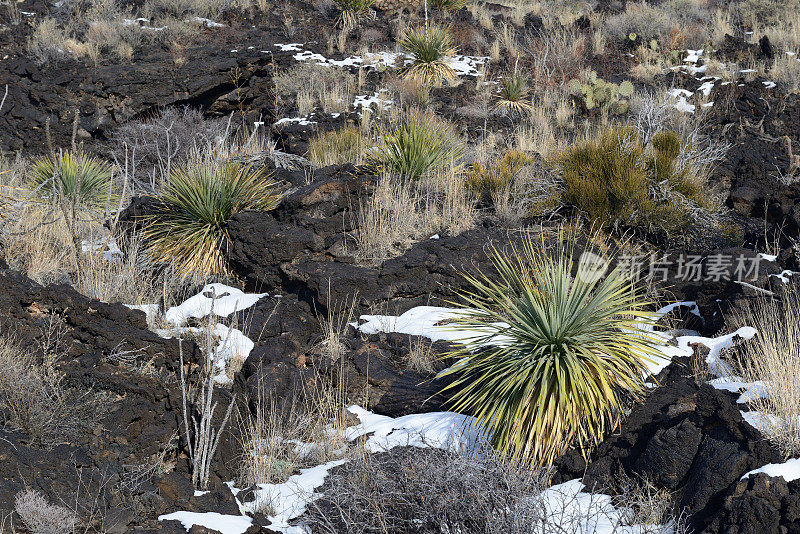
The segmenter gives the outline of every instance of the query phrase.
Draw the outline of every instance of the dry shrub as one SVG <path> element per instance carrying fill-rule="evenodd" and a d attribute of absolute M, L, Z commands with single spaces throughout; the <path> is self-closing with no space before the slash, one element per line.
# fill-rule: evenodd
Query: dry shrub
<path fill-rule="evenodd" d="M 83 429 L 93 426 L 100 414 L 100 398 L 88 392 L 83 392 L 67 388 L 64 382 L 64 375 L 56 366 L 67 348 L 63 346 L 63 326 L 59 317 L 49 316 L 45 320 L 39 351 L 24 350 L 13 340 L 7 337 L 0 337 L 0 411 L 6 425 L 24 431 L 34 444 L 48 448 L 72 439 Z"/>
<path fill-rule="evenodd" d="M 535 85 L 551 88 L 564 85 L 570 80 L 577 77 L 585 65 L 588 48 L 590 44 L 586 36 L 574 28 L 555 25 L 534 34 L 528 35 L 523 46 L 530 56 L 531 66 L 530 73 Z"/>
<path fill-rule="evenodd" d="M 201 111 L 187 107 L 166 107 L 150 117 L 128 122 L 116 129 L 112 137 L 110 151 L 120 164 L 127 163 L 133 184 L 138 189 L 152 190 L 167 177 L 172 167 L 185 164 L 202 148 L 214 144 L 228 136 L 229 124 L 223 119 L 205 119 Z"/>
<path fill-rule="evenodd" d="M 463 452 L 398 446 L 390 451 L 357 457 L 331 471 L 320 491 L 322 498 L 310 504 L 304 520 L 313 532 L 334 534 L 399 533 L 482 532 L 519 534 L 537 531 L 544 509 L 531 496 L 544 489 L 545 478 L 542 473 L 519 469 L 499 461 L 490 450 L 474 459 Z"/>
<path fill-rule="evenodd" d="M 32 534 L 73 534 L 77 521 L 74 512 L 61 506 L 51 504 L 38 492 L 32 488 L 18 493 L 15 497 L 14 509 L 21 519 L 27 530 Z"/>
<path fill-rule="evenodd" d="M 731 317 L 733 324 L 750 326 L 758 330 L 755 337 L 736 346 L 736 372 L 744 382 L 759 382 L 761 395 L 749 401 L 751 408 L 765 415 L 762 419 L 768 439 L 775 444 L 787 458 L 800 455 L 800 298 L 795 294 L 789 294 L 780 300 L 764 298 L 751 303 Z"/>

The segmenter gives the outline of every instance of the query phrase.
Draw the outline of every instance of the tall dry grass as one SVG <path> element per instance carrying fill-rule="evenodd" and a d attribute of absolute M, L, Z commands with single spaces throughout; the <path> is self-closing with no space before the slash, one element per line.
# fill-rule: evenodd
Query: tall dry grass
<path fill-rule="evenodd" d="M 451 235 L 457 235 L 473 226 L 477 218 L 477 213 L 462 174 L 450 167 L 414 181 L 387 174 L 379 179 L 374 195 L 360 206 L 359 217 L 359 228 L 357 236 L 358 249 L 356 255 L 366 260 L 379 262 L 400 254 L 416 242 L 438 233 L 446 232 Z"/>
<path fill-rule="evenodd" d="M 736 372 L 744 382 L 755 382 L 759 384 L 758 395 L 749 400 L 750 407 L 764 415 L 761 419 L 762 427 L 769 440 L 788 458 L 800 454 L 800 296 L 788 295 L 780 300 L 765 298 L 754 302 L 731 317 L 734 324 L 751 326 L 757 330 L 756 336 L 737 347 L 735 367 Z"/>

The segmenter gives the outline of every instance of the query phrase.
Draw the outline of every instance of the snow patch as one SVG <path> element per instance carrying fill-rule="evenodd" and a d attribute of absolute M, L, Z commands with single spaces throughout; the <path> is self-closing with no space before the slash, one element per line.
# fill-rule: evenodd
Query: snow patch
<path fill-rule="evenodd" d="M 223 534 L 243 534 L 252 524 L 252 518 L 245 516 L 225 515 L 214 512 L 201 513 L 184 511 L 181 511 L 157 517 L 159 521 L 173 520 L 180 521 L 184 528 L 188 531 L 195 525 L 197 525 L 221 532 Z"/>
<path fill-rule="evenodd" d="M 740 478 L 743 479 L 758 473 L 765 473 L 771 477 L 783 477 L 787 483 L 795 480 L 800 479 L 800 458 L 794 458 L 778 464 L 768 464 L 760 468 L 750 471 Z"/>
<path fill-rule="evenodd" d="M 212 309 L 215 316 L 226 317 L 234 313 L 248 308 L 254 305 L 258 300 L 267 295 L 267 293 L 255 294 L 245 293 L 238 289 L 218 283 L 207 284 L 197 295 L 188 299 L 181 304 L 168 309 L 165 315 L 167 321 L 174 325 L 182 325 L 192 318 L 199 319 L 205 317 L 211 313 Z M 211 298 L 212 294 L 216 298 Z"/>

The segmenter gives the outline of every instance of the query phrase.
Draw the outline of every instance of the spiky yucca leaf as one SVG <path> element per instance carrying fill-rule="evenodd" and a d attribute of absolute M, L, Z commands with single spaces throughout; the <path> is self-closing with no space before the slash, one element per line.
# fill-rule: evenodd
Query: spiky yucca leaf
<path fill-rule="evenodd" d="M 63 152 L 53 156 L 48 156 L 35 161 L 31 168 L 30 188 L 35 191 L 37 196 L 44 200 L 52 200 L 54 194 L 59 198 L 63 198 L 69 201 L 73 201 L 82 206 L 89 209 L 101 209 L 110 201 L 114 200 L 111 190 L 112 184 L 112 168 L 110 164 L 98 158 L 81 153 Z"/>
<path fill-rule="evenodd" d="M 400 45 L 411 55 L 412 64 L 405 69 L 404 76 L 412 77 L 429 84 L 439 83 L 443 80 L 451 80 L 456 78 L 456 73 L 447 60 L 457 52 L 451 34 L 443 27 L 435 25 L 429 26 L 421 26 L 407 31 L 400 41 Z"/>
<path fill-rule="evenodd" d="M 457 325 L 476 334 L 451 355 L 466 358 L 465 363 L 453 367 L 447 373 L 457 377 L 444 391 L 452 395 L 453 409 L 475 415 L 499 451 L 530 466 L 548 465 L 574 442 L 582 448 L 598 443 L 605 432 L 616 425 L 621 411 L 620 393 L 625 392 L 636 397 L 643 393 L 647 360 L 657 355 L 653 340 L 642 327 L 651 324 L 652 315 L 644 310 L 647 304 L 641 292 L 618 267 L 601 279 L 585 269 L 575 276 L 571 251 L 561 244 L 556 251 L 546 251 L 544 246 L 527 239 L 520 250 L 512 249 L 510 253 L 493 250 L 491 258 L 498 275 L 465 275 L 473 289 L 463 295 L 467 309 Z"/>
<path fill-rule="evenodd" d="M 277 205 L 279 198 L 275 191 L 275 186 L 261 170 L 236 162 L 227 164 L 207 163 L 197 163 L 173 170 L 167 183 L 158 197 L 161 210 L 150 218 L 144 232 L 150 244 L 150 252 L 157 261 L 176 263 L 176 267 L 181 276 L 219 274 L 227 273 L 226 259 L 228 242 L 227 225 L 234 214 L 249 210 L 268 211 Z"/>
<path fill-rule="evenodd" d="M 413 110 L 394 117 L 389 126 L 380 131 L 380 144 L 373 150 L 372 159 L 384 171 L 416 178 L 454 162 L 462 155 L 463 147 L 458 137 L 448 124 L 438 119 L 431 113 Z"/>
<path fill-rule="evenodd" d="M 517 73 L 513 73 L 502 78 L 499 83 L 499 92 L 496 96 L 495 103 L 495 109 L 502 109 L 511 112 L 523 113 L 532 111 L 533 107 L 529 97 L 529 91 L 526 79 L 523 75 Z"/>

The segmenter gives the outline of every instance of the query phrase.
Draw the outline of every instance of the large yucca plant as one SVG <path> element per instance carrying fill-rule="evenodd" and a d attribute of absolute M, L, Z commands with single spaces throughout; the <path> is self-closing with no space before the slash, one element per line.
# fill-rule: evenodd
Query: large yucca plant
<path fill-rule="evenodd" d="M 63 199 L 89 209 L 101 209 L 114 200 L 112 196 L 112 169 L 111 165 L 100 159 L 81 153 L 65 152 L 35 160 L 31 166 L 29 187 L 36 192 L 36 196 L 44 200 Z"/>
<path fill-rule="evenodd" d="M 151 253 L 156 261 L 175 262 L 177 270 L 182 276 L 197 275 L 223 274 L 227 272 L 226 258 L 228 242 L 227 225 L 234 214 L 249 210 L 266 211 L 275 207 L 279 199 L 274 186 L 262 170 L 236 162 L 227 164 L 211 163 L 197 163 L 173 170 L 158 199 L 160 210 L 150 218 L 145 228 L 145 236 L 149 243 Z"/>
<path fill-rule="evenodd" d="M 620 393 L 626 393 L 638 398 L 644 390 L 647 358 L 655 356 L 654 341 L 641 327 L 652 322 L 642 293 L 618 267 L 602 278 L 589 264 L 575 265 L 570 250 L 561 244 L 552 251 L 528 238 L 520 249 L 512 248 L 509 253 L 494 249 L 490 257 L 497 274 L 465 275 L 473 289 L 463 295 L 466 305 L 464 316 L 457 321 L 458 326 L 475 334 L 451 355 L 467 359 L 446 372 L 457 377 L 444 391 L 450 393 L 454 409 L 472 414 L 490 435 L 497 450 L 531 467 L 549 464 L 573 442 L 583 448 L 597 443 L 605 432 L 616 425 L 621 412 Z"/>
<path fill-rule="evenodd" d="M 406 32 L 400 42 L 401 47 L 411 55 L 412 64 L 405 69 L 404 76 L 411 77 L 428 84 L 434 84 L 439 83 L 443 80 L 451 80 L 456 78 L 456 73 L 447 60 L 457 52 L 451 35 L 445 28 L 435 25 L 417 27 Z"/>
<path fill-rule="evenodd" d="M 436 118 L 432 113 L 413 110 L 395 116 L 388 126 L 380 130 L 380 144 L 372 150 L 372 158 L 379 168 L 384 171 L 416 178 L 454 162 L 462 155 L 463 146 L 459 138 L 448 124 Z"/>

